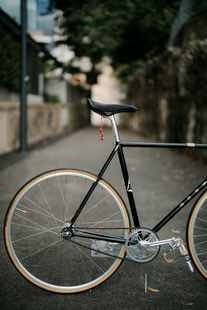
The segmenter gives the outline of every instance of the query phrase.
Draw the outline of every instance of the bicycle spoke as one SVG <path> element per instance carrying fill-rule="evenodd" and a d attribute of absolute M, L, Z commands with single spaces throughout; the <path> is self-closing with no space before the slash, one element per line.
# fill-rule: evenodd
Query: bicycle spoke
<path fill-rule="evenodd" d="M 57 179 L 60 191 L 63 201 L 64 205 L 64 208 L 67 209 L 66 204 L 63 193 L 62 194 L 62 190 L 60 184 L 58 176 Z"/>
<path fill-rule="evenodd" d="M 17 268 L 25 277 L 25 271 L 26 269 L 27 278 L 37 285 L 56 292 L 60 292 L 65 291 L 69 292 L 86 290 L 89 287 L 98 285 L 110 277 L 111 274 L 116 270 L 123 260 L 119 260 L 125 255 L 125 248 L 120 246 L 113 248 L 111 244 L 112 254 L 114 250 L 120 258 L 113 256 L 106 256 L 108 246 L 108 242 L 101 240 L 93 240 L 93 234 L 87 240 L 84 235 L 77 237 L 73 236 L 70 243 L 70 234 L 66 232 L 70 222 L 87 193 L 97 178 L 92 175 L 73 170 L 67 170 L 63 171 L 59 170 L 51 172 L 31 181 L 21 192 L 21 197 L 15 198 L 12 207 L 13 211 L 9 213 L 8 223 L 6 231 L 7 236 L 6 240 L 9 253 Z M 97 185 L 83 209 L 74 226 L 74 229 L 81 227 L 85 230 L 94 228 L 96 230 L 103 226 L 106 230 L 115 228 L 121 228 L 114 231 L 112 236 L 126 238 L 127 234 L 126 227 L 130 226 L 125 207 L 121 199 L 110 186 L 101 180 Z M 97 246 L 98 252 L 94 252 Z"/>
<path fill-rule="evenodd" d="M 46 246 L 45 247 L 38 250 L 22 258 L 21 257 L 21 261 L 26 259 L 27 258 L 31 256 L 33 256 L 42 251 L 48 248 L 53 246 L 61 241 L 62 240 L 57 240 L 57 241 L 50 244 Z"/>
<path fill-rule="evenodd" d="M 58 228 L 58 224 L 54 215 L 48 202 L 45 196 L 44 192 L 43 192 L 40 184 L 38 184 L 40 188 L 45 200 L 52 215 L 56 223 L 56 224 Z"/>
<path fill-rule="evenodd" d="M 205 223 L 207 223 L 207 221 L 206 221 L 203 219 L 197 217 L 197 220 L 201 221 Z"/>
<path fill-rule="evenodd" d="M 25 240 L 29 238 L 32 238 L 41 234 L 49 232 L 47 231 L 49 230 L 45 230 L 43 231 L 38 233 L 23 237 L 23 238 L 16 240 L 13 241 L 13 243 L 19 242 Z M 58 234 L 57 235 L 58 237 Z"/>
<path fill-rule="evenodd" d="M 187 241 L 190 252 L 191 257 L 197 269 L 204 278 L 207 279 L 207 263 L 206 265 L 207 259 L 207 211 L 204 207 L 204 203 L 206 203 L 207 199 L 207 191 L 204 191 L 195 203 L 192 209 L 188 220 L 187 227 Z"/>
<path fill-rule="evenodd" d="M 199 256 L 207 254 L 207 250 L 206 252 L 198 253 L 197 255 Z"/>
<path fill-rule="evenodd" d="M 98 204 L 99 205 L 109 197 L 109 194 L 108 196 L 104 198 L 97 204 L 96 204 L 93 206 L 88 210 L 84 213 L 83 213 L 78 217 L 80 218 L 86 214 L 87 213 L 91 211 L 92 209 L 97 208 Z"/>
<path fill-rule="evenodd" d="M 101 267 L 96 264 L 95 261 L 90 258 L 80 247 L 75 244 L 75 245 L 83 254 L 85 256 L 89 259 L 92 263 L 93 264 L 99 269 L 103 272 L 104 272 L 103 268 L 102 270 Z"/>
<path fill-rule="evenodd" d="M 33 224 L 38 226 L 39 227 L 40 227 L 46 231 L 53 232 L 51 233 L 58 234 L 56 233 L 55 233 L 49 229 L 32 221 L 28 219 L 17 214 L 15 215 L 25 220 L 26 221 L 27 221 Z"/>
<path fill-rule="evenodd" d="M 194 245 L 197 246 L 202 244 L 207 243 L 207 240 L 204 241 L 196 244 Z"/>
<path fill-rule="evenodd" d="M 71 201 L 74 191 L 76 183 L 77 177 L 76 177 L 74 181 L 72 191 L 70 195 L 70 198 L 68 204 L 67 213 L 66 217 L 68 217 L 69 211 L 69 209 Z"/>
<path fill-rule="evenodd" d="M 102 220 L 91 226 L 92 227 L 97 226 L 95 225 L 100 225 L 102 223 L 109 223 L 109 221 L 106 221 L 110 218 L 113 217 L 121 212 L 116 212 L 118 213 L 115 213 L 112 215 L 108 217 L 103 220 Z M 113 222 L 115 221 L 110 221 Z"/>
<path fill-rule="evenodd" d="M 194 239 L 196 237 L 202 237 L 207 236 L 207 234 L 203 234 L 201 235 L 194 235 Z"/>
<path fill-rule="evenodd" d="M 44 216 L 49 217 L 53 219 L 54 219 L 54 215 L 53 217 L 49 212 L 47 212 L 48 214 L 43 213 L 33 209 L 25 206 L 26 205 L 19 204 L 18 206 L 24 207 L 26 209 L 32 212 L 38 213 Z M 64 222 L 56 218 L 57 222 L 59 222 L 64 223 Z M 23 210 L 19 210 L 22 211 L 23 213 Z M 25 210 L 24 214 L 26 212 Z"/>
<path fill-rule="evenodd" d="M 193 227 L 199 229 L 203 230 L 207 230 L 207 228 L 197 227 L 199 226 L 195 226 Z"/>
<path fill-rule="evenodd" d="M 85 266 L 81 253 L 80 249 L 78 247 L 80 257 L 81 259 L 82 265 L 83 267 L 86 280 L 87 281 L 89 281 L 88 277 L 87 279 L 87 274 Z M 90 271 L 91 271 L 91 270 L 90 269 Z"/>

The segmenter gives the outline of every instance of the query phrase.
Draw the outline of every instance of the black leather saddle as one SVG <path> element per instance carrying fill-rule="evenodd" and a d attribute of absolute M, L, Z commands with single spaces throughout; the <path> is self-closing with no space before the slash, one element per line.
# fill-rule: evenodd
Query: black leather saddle
<path fill-rule="evenodd" d="M 135 106 L 118 104 L 104 104 L 93 101 L 92 100 L 88 98 L 87 101 L 87 103 L 91 110 L 101 115 L 108 116 L 113 115 L 119 113 L 125 112 L 129 112 L 133 113 L 137 111 L 137 109 Z"/>

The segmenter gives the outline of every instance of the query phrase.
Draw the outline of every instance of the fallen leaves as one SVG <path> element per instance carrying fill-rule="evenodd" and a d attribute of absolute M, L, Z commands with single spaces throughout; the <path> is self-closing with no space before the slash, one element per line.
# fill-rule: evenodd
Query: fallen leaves
<path fill-rule="evenodd" d="M 171 232 L 173 233 L 180 234 L 181 232 L 182 231 L 176 230 L 175 231 L 172 227 Z"/>
<path fill-rule="evenodd" d="M 148 287 L 148 290 L 154 292 L 159 292 L 159 290 Z"/>
<path fill-rule="evenodd" d="M 174 172 L 174 179 L 177 180 L 182 180 L 183 179 L 184 171 L 185 170 L 179 170 L 175 169 Z"/>
<path fill-rule="evenodd" d="M 190 306 L 194 304 L 192 303 L 185 303 L 182 301 L 181 301 L 183 305 Z"/>

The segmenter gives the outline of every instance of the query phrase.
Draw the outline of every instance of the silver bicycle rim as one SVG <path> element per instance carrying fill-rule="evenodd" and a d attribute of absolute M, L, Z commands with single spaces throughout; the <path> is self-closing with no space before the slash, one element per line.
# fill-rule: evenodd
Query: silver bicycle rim
<path fill-rule="evenodd" d="M 86 183 L 94 182 L 96 178 L 92 175 L 88 173 L 73 170 L 72 172 L 59 170 L 59 172 L 54 172 L 41 176 L 25 187 L 25 188 L 17 197 L 10 212 L 6 229 L 7 249 L 13 262 L 22 275 L 35 285 L 51 291 L 60 292 L 77 292 L 86 290 L 100 284 L 111 276 L 121 263 L 121 259 L 115 259 L 102 256 L 97 259 L 90 256 L 90 251 L 80 247 L 60 238 L 59 233 L 62 226 L 66 221 L 55 214 L 57 208 L 54 208 L 49 201 L 48 191 L 43 191 L 43 185 L 47 183 L 55 180 L 52 194 L 57 195 L 58 192 L 62 200 L 62 208 L 68 220 L 71 216 L 68 209 L 69 201 L 72 197 L 67 192 L 68 187 L 74 190 L 77 185 L 75 182 L 69 185 L 69 181 L 65 187 L 61 184 L 62 178 L 68 178 L 75 177 L 77 182 L 78 178 Z M 115 226 L 129 227 L 128 219 L 125 208 L 116 192 L 105 182 L 101 181 L 99 185 L 104 194 L 105 201 L 113 199 L 113 206 L 109 207 L 117 211 L 100 219 L 95 222 L 87 224 L 81 222 L 81 215 L 78 225 L 92 227 L 111 227 Z M 84 283 L 74 285 L 57 283 L 51 283 L 53 276 L 49 273 L 68 273 L 68 283 L 73 282 L 70 277 L 76 277 L 75 273 L 77 270 L 72 272 L 69 277 L 68 269 L 71 267 L 68 261 L 64 266 L 63 260 L 67 261 L 67 258 L 75 247 L 83 261 L 82 268 L 84 264 L 84 259 L 87 259 L 86 267 L 90 262 L 94 267 L 90 269 L 100 269 L 100 274 L 97 278 L 93 273 L 91 279 L 88 278 L 88 270 L 82 269 L 82 273 L 87 273 Z M 101 208 L 103 203 L 102 202 L 97 206 L 92 204 L 86 211 L 85 216 L 98 208 L 98 210 L 102 217 L 104 213 Z M 36 196 L 37 187 L 44 198 L 46 206 L 35 198 L 31 203 L 31 195 Z M 125 253 L 124 246 L 120 246 L 118 253 L 119 257 L 123 257 Z M 25 219 L 25 214 L 33 213 L 36 220 Z M 31 272 L 31 268 L 30 264 L 36 264 L 34 268 L 42 270 L 42 274 L 36 271 Z M 56 252 L 54 253 L 54 249 L 61 251 L 58 255 L 63 255 L 63 252 L 68 253 L 59 260 Z M 42 224 L 47 217 L 53 226 Z M 48 269 L 48 275 L 43 276 L 43 270 L 46 265 Z M 79 202 L 81 202 L 82 197 L 85 193 L 85 189 L 80 193 Z M 42 244 L 38 250 L 36 239 Z M 127 229 L 122 231 L 123 236 L 127 236 Z M 25 204 L 25 200 L 32 206 L 32 209 Z M 38 263 L 34 263 L 35 259 L 36 255 L 38 258 Z M 55 264 L 60 264 L 60 261 L 62 265 L 59 269 Z M 49 268 L 48 264 L 52 264 L 53 269 Z M 41 236 L 46 235 L 49 241 Z M 41 279 L 47 276 L 50 280 Z M 73 268 L 77 267 L 76 266 L 73 259 Z M 41 259 L 37 256 L 42 252 Z M 109 266 L 103 268 L 103 263 Z M 85 245 L 89 243 L 87 238 Z M 99 274 L 96 270 L 92 272 Z M 67 278 L 63 280 L 67 283 Z M 52 259 L 54 254 L 56 258 Z M 29 229 L 32 231 L 31 235 Z"/>
<path fill-rule="evenodd" d="M 189 224 L 189 234 L 190 240 L 189 247 L 191 254 L 193 260 L 197 268 L 202 275 L 206 278 L 207 276 L 207 193 L 205 193 L 205 194 L 201 196 L 196 205 L 191 216 L 191 218 Z"/>

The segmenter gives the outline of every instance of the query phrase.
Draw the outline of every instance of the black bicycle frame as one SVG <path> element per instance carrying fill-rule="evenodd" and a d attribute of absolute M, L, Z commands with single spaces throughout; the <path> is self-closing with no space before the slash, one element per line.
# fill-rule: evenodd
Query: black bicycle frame
<path fill-rule="evenodd" d="M 120 142 L 119 144 L 121 148 L 124 147 L 132 147 L 147 148 L 145 147 L 154 148 L 175 148 L 194 149 L 205 149 L 207 148 L 207 144 L 184 143 L 152 143 L 132 142 Z M 168 214 L 152 229 L 155 232 L 157 232 L 169 221 L 185 206 L 202 190 L 207 186 L 207 178 L 197 187 L 187 196 Z M 130 204 L 131 209 L 133 209 L 133 212 L 136 212 L 136 207 L 134 210 L 134 206 Z M 135 226 L 137 227 L 136 225 L 136 221 L 134 221 Z"/>
<path fill-rule="evenodd" d="M 123 147 L 156 148 L 171 148 L 200 149 L 207 149 L 207 144 L 181 143 L 153 143 L 131 142 L 116 142 L 116 145 L 98 175 L 96 182 L 92 185 L 75 214 L 71 221 L 71 228 L 74 224 L 94 190 L 110 163 L 117 151 L 124 180 L 126 190 L 132 215 L 135 228 L 136 227 L 140 227 L 140 224 L 136 207 L 133 194 L 132 188 L 123 151 Z M 181 210 L 185 206 L 202 190 L 207 186 L 207 178 L 198 186 L 187 196 L 169 213 L 152 229 L 156 233 Z M 87 231 L 79 230 L 84 234 L 79 234 L 73 231 L 73 236 L 78 236 L 86 238 L 90 238 L 120 243 L 122 244 L 125 242 L 124 238 L 116 236 L 108 235 L 91 231 Z"/>

